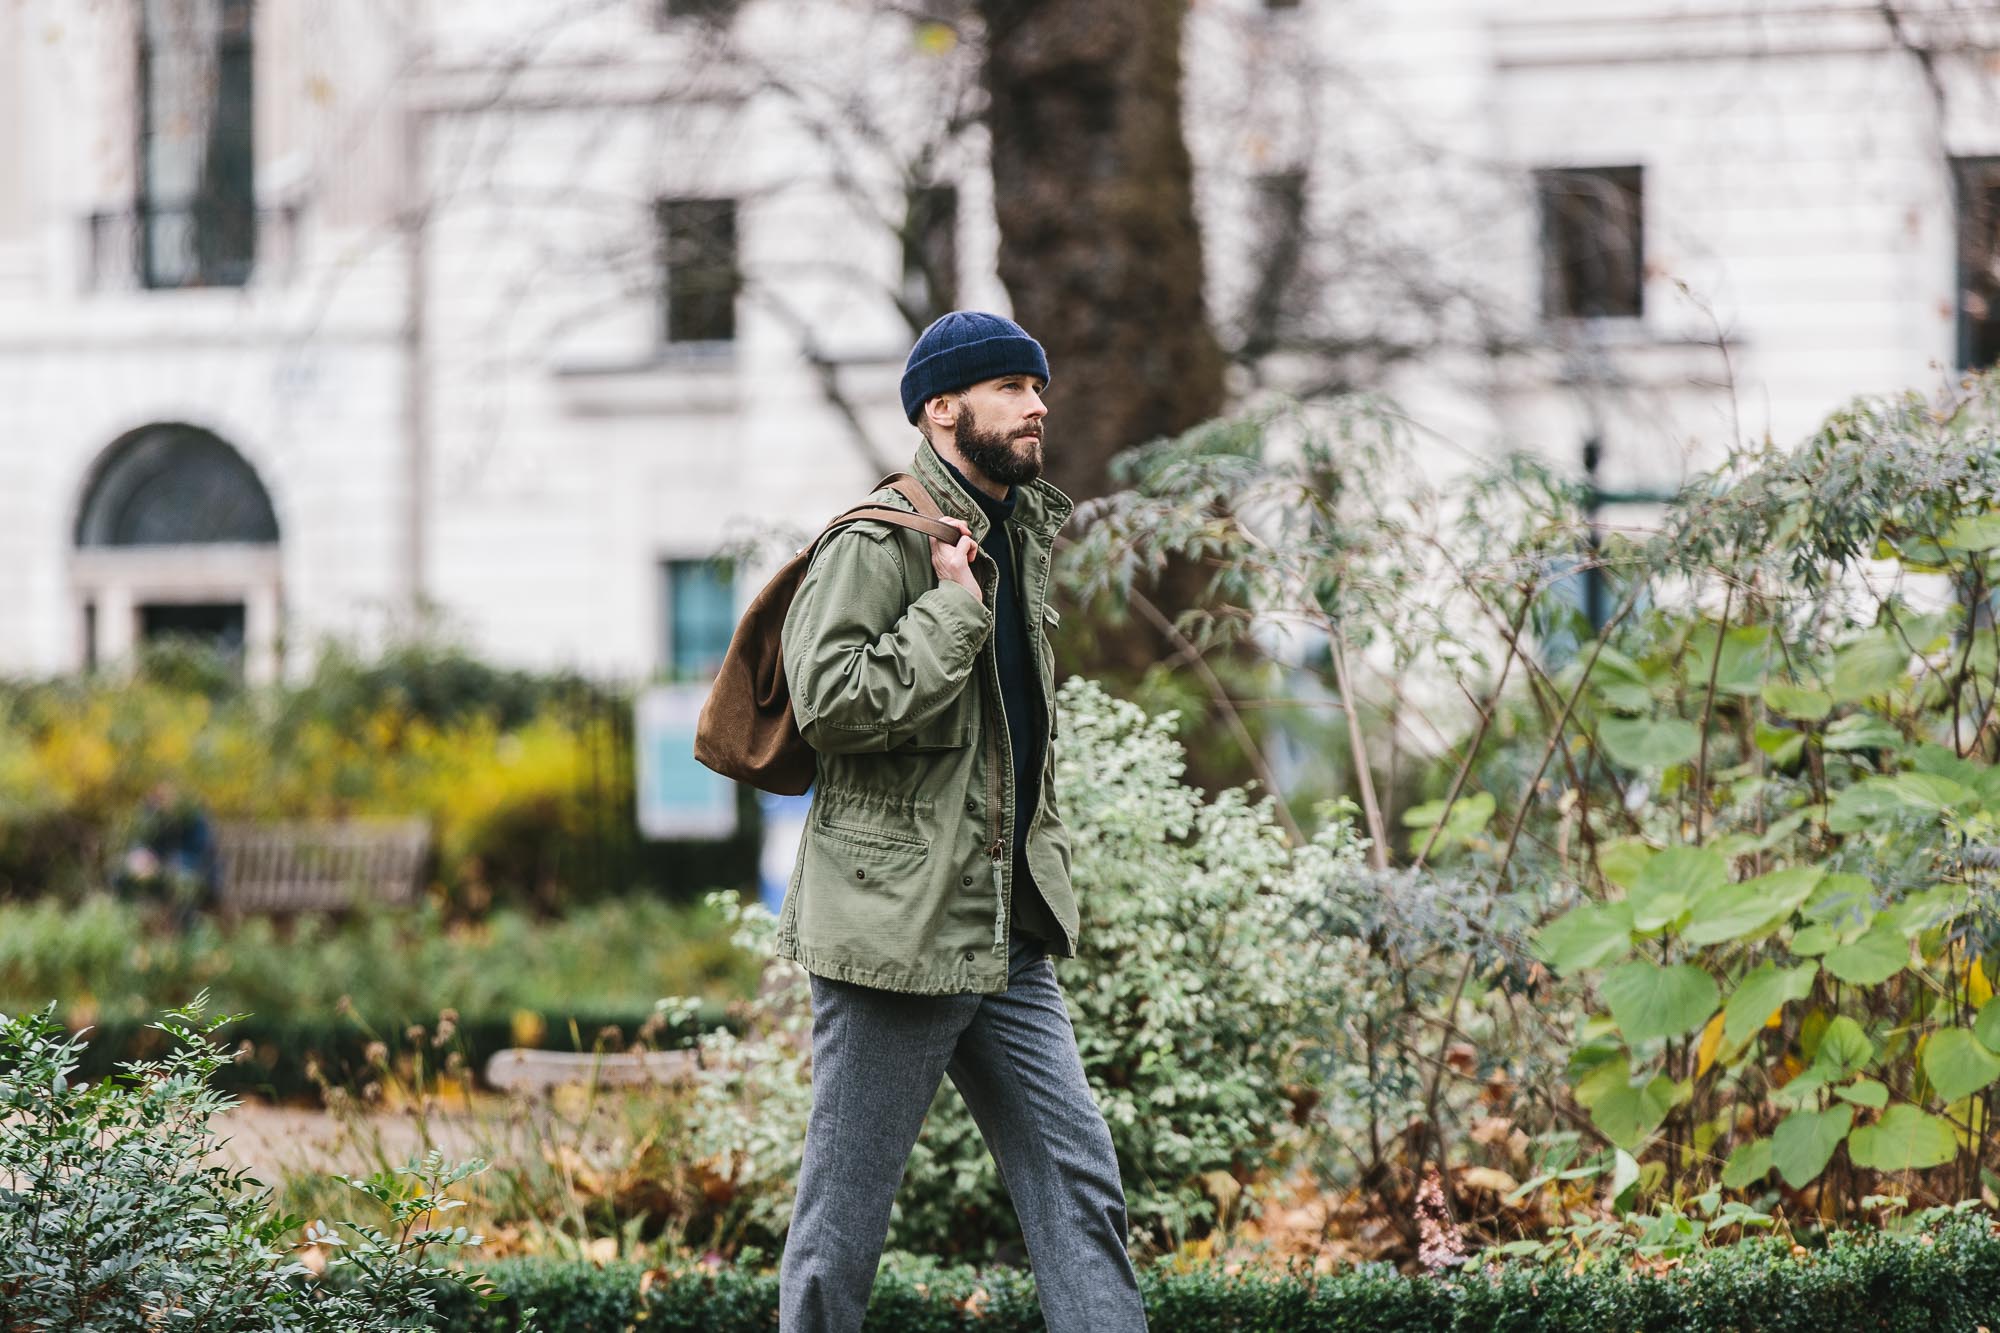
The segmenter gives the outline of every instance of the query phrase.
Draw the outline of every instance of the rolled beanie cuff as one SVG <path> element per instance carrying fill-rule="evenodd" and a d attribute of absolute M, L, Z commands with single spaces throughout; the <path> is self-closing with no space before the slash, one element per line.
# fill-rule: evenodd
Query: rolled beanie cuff
<path fill-rule="evenodd" d="M 929 398 L 1008 374 L 1033 374 L 1047 383 L 1050 374 L 1044 349 L 1034 338 L 1018 333 L 1005 333 L 944 347 L 905 368 L 900 390 L 908 419 L 914 424 Z"/>

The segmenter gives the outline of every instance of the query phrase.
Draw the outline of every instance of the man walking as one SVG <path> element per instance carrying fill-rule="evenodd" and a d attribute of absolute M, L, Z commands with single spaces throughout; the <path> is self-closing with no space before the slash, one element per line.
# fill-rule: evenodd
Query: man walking
<path fill-rule="evenodd" d="M 924 437 L 910 472 L 963 536 L 953 545 L 887 523 L 851 523 L 824 540 L 783 624 L 783 660 L 799 730 L 818 755 L 814 803 L 778 928 L 778 950 L 812 974 L 814 1099 L 779 1287 L 783 1333 L 851 1333 L 861 1327 L 900 1177 L 941 1079 L 948 1074 L 979 1125 L 1021 1222 L 1045 1320 L 1053 1333 L 1127 1333 L 1146 1324 L 1126 1246 L 1127 1217 L 1113 1144 L 1085 1079 L 1072 1028 L 1048 954 L 1074 955 L 1079 918 L 1069 878 L 1069 844 L 1054 793 L 1050 554 L 1072 503 L 1041 477 L 1049 370 L 1043 348 L 1012 320 L 973 311 L 939 318 L 916 342 L 900 382 L 904 409 Z M 869 502 L 912 509 L 904 494 L 885 486 Z"/>

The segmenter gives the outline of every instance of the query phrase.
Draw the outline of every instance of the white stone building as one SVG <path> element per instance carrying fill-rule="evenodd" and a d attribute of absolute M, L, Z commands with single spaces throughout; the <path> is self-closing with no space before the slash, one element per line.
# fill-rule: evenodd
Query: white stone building
<path fill-rule="evenodd" d="M 936 302 L 1005 308 L 978 129 L 958 122 L 977 84 L 948 26 L 859 0 L 0 0 L 0 673 L 49 673 L 118 659 L 141 637 L 181 628 L 241 643 L 254 677 L 302 664 L 325 634 L 369 643 L 429 615 L 495 659 L 628 677 L 699 672 L 726 636 L 735 595 L 708 559 L 764 524 L 805 530 L 909 454 L 894 387 L 913 321 Z M 1851 394 L 1935 385 L 2000 353 L 2000 6 L 1922 0 L 1196 0 L 1188 34 L 1188 118 L 1217 324 L 1239 351 L 1241 387 L 1383 382 L 1447 449 L 1535 448 L 1571 461 L 1597 439 L 1607 487 L 1664 488 L 1738 437 L 1795 438 Z"/>

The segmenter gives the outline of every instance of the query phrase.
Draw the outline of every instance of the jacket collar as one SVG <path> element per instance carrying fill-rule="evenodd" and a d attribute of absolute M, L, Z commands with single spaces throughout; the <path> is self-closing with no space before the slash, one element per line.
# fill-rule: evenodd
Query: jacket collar
<path fill-rule="evenodd" d="M 946 514 L 966 522 L 976 541 L 984 538 L 988 524 L 986 514 L 964 487 L 954 478 L 927 438 L 921 440 L 910 470 Z M 1014 488 L 1015 504 L 1013 517 L 1016 525 L 1051 541 L 1073 511 L 1073 503 L 1063 492 L 1039 478 Z"/>

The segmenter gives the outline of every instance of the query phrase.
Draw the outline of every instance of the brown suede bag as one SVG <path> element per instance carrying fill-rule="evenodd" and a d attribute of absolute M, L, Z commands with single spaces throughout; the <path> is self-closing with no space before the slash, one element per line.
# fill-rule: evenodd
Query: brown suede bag
<path fill-rule="evenodd" d="M 795 795 L 808 791 L 816 773 L 815 755 L 797 728 L 783 666 L 781 635 L 784 620 L 820 541 L 839 528 L 856 521 L 877 521 L 908 528 L 952 544 L 963 534 L 942 520 L 942 512 L 916 479 L 898 472 L 880 483 L 894 488 L 912 504 L 917 514 L 878 504 L 862 504 L 835 517 L 770 579 L 748 606 L 737 627 L 698 719 L 695 746 L 696 759 L 716 772 L 768 792 Z"/>

